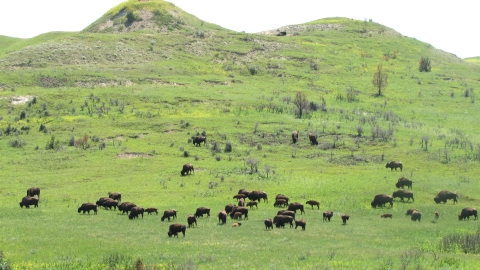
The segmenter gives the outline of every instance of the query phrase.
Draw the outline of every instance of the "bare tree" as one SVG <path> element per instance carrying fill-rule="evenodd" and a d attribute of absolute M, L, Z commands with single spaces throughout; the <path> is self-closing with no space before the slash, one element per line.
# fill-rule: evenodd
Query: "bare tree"
<path fill-rule="evenodd" d="M 309 104 L 305 93 L 300 91 L 296 93 L 293 103 L 294 103 L 298 110 L 298 114 L 299 118 L 302 118 L 302 115 L 307 111 Z"/>
<path fill-rule="evenodd" d="M 374 74 L 374 75 L 372 79 L 372 83 L 376 90 L 378 90 L 378 96 L 381 96 L 383 91 L 385 90 L 388 84 L 388 75 L 387 73 L 383 71 L 382 64 L 378 64 L 377 69 L 377 70 Z"/>

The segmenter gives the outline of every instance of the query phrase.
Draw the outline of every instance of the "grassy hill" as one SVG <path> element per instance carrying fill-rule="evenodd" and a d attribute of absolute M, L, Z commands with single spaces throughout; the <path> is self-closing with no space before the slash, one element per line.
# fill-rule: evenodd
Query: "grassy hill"
<path fill-rule="evenodd" d="M 476 249 L 448 243 L 478 231 L 478 221 L 457 221 L 461 208 L 479 206 L 478 168 L 480 157 L 479 103 L 477 97 L 479 66 L 374 22 L 333 17 L 280 28 L 287 36 L 276 36 L 277 29 L 256 34 L 237 33 L 203 21 L 164 1 L 128 1 L 115 7 L 80 33 L 47 33 L 31 39 L 0 38 L 0 189 L 1 263 L 6 261 L 16 269 L 85 269 L 126 268 L 141 265 L 170 269 L 224 268 L 293 269 L 397 268 L 456 269 L 476 268 L 480 264 Z M 306 229 L 277 228 L 267 232 L 262 222 L 284 208 L 273 207 L 276 194 L 285 194 L 293 202 L 320 201 L 320 209 L 305 209 Z M 226 225 L 218 225 L 217 214 L 241 188 L 266 191 L 269 203 L 262 202 L 237 229 L 230 226 L 234 221 L 229 218 Z M 160 214 L 133 220 L 117 211 L 100 209 L 97 215 L 78 214 L 77 209 L 83 202 L 94 202 L 109 192 L 122 192 L 123 199 L 144 207 L 158 207 Z M 377 193 L 393 194 L 397 179 L 402 176 L 413 180 L 414 202 L 401 202 L 397 197 L 392 208 L 373 209 L 369 204 Z M 202 206 L 211 207 L 211 217 L 198 218 L 198 227 L 187 229 L 186 238 L 167 238 L 168 227 L 174 223 L 186 224 L 186 216 Z M 39 208 L 21 209 L 17 204 L 32 185 L 42 189 Z M 380 63 L 388 76 L 388 85 L 380 96 L 373 86 L 372 78 Z M 459 203 L 434 204 L 433 197 L 441 190 L 457 191 Z M 308 101 L 307 111 L 299 118 L 295 102 L 297 93 L 302 93 Z M 161 222 L 160 217 L 167 208 L 179 210 L 178 220 Z M 413 222 L 404 214 L 408 208 L 418 208 L 423 215 L 421 222 Z M 207 144 L 196 148 L 191 142 L 192 136 L 207 134 Z M 403 171 L 387 170 L 384 165 L 391 160 L 403 161 Z M 431 72 L 419 72 L 420 57 L 431 60 Z M 194 174 L 182 177 L 180 171 L 184 163 L 193 163 Z M 335 212 L 331 222 L 322 222 L 322 213 L 327 210 Z M 290 133 L 299 130 L 299 143 L 292 144 Z M 318 145 L 312 145 L 307 137 L 310 133 L 317 136 Z M 351 219 L 343 226 L 340 217 L 345 212 Z M 383 213 L 393 213 L 393 219 L 380 219 Z M 434 220 L 434 211 L 440 212 L 440 219 Z"/>

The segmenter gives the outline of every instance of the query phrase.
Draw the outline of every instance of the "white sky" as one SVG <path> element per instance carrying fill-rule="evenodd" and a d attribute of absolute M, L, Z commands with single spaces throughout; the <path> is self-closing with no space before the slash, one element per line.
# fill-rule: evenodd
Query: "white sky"
<path fill-rule="evenodd" d="M 441 1 L 429 0 L 308 0 L 169 0 L 174 4 L 189 13 L 203 20 L 232 30 L 252 33 L 279 28 L 286 25 L 303 23 L 327 17 L 346 17 L 360 20 L 369 19 L 394 29 L 402 34 L 428 43 L 439 49 L 452 53 L 462 58 L 480 56 L 480 1 L 474 0 Z M 100 17 L 111 8 L 124 1 L 122 0 L 0 0 L 0 35 L 25 38 L 29 38 L 44 33 L 54 31 L 80 31 Z"/>

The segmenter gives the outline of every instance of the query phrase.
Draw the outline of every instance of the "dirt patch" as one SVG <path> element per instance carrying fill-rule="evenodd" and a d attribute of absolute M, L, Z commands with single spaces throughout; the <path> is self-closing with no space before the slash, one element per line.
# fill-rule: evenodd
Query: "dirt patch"
<path fill-rule="evenodd" d="M 26 103 L 32 99 L 34 97 L 32 96 L 15 96 L 10 98 L 11 100 L 11 104 L 16 105 L 21 105 Z"/>
<path fill-rule="evenodd" d="M 141 158 L 147 158 L 153 156 L 150 154 L 138 152 L 124 152 L 126 153 L 121 153 L 117 154 L 117 158 L 124 159 Z"/>

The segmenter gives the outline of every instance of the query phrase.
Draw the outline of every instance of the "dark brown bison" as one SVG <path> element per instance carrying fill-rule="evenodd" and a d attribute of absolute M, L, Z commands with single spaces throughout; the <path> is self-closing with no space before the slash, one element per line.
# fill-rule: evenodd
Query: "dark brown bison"
<path fill-rule="evenodd" d="M 234 215 L 233 219 L 241 219 L 243 214 L 241 213 L 243 212 L 235 212 Z"/>
<path fill-rule="evenodd" d="M 396 185 L 397 188 L 401 188 L 403 189 L 406 185 L 408 189 L 412 189 L 412 185 L 413 181 L 408 179 L 404 177 L 400 177 L 397 182 Z"/>
<path fill-rule="evenodd" d="M 207 140 L 205 136 L 197 136 L 192 139 L 194 145 L 197 146 L 201 146 L 199 145 L 203 142 L 205 146 Z"/>
<path fill-rule="evenodd" d="M 182 169 L 181 174 L 183 176 L 187 174 L 192 173 L 194 172 L 194 168 L 192 164 L 184 164 Z"/>
<path fill-rule="evenodd" d="M 260 199 L 263 199 L 265 203 L 266 201 L 268 204 L 268 199 L 267 194 L 263 191 L 256 190 L 251 192 L 247 195 L 248 199 L 253 201 L 254 200 L 260 202 Z"/>
<path fill-rule="evenodd" d="M 300 219 L 302 220 L 295 220 L 295 228 L 296 230 L 298 226 L 301 226 L 303 231 L 304 230 L 305 230 L 306 223 L 305 219 Z"/>
<path fill-rule="evenodd" d="M 228 213 L 232 212 L 232 209 L 237 206 L 234 204 L 229 204 L 227 205 L 226 205 L 224 210 L 225 210 L 226 213 Z"/>
<path fill-rule="evenodd" d="M 21 202 L 19 204 L 22 209 L 24 205 L 26 208 L 30 208 L 30 205 L 33 205 L 34 207 L 38 207 L 38 205 L 39 199 L 34 197 L 27 196 L 23 197 Z"/>
<path fill-rule="evenodd" d="M 239 227 L 243 224 L 240 222 L 236 222 L 238 223 L 234 223 L 233 222 L 232 227 Z"/>
<path fill-rule="evenodd" d="M 104 202 L 105 201 L 111 198 L 105 197 L 101 197 L 100 199 L 96 201 L 96 205 L 99 207 L 102 207 Z"/>
<path fill-rule="evenodd" d="M 218 215 L 219 221 L 219 223 L 224 224 L 225 224 L 227 219 L 227 215 L 226 211 L 222 210 L 223 211 L 220 211 Z"/>
<path fill-rule="evenodd" d="M 289 223 L 291 228 L 293 227 L 293 221 L 294 219 L 290 216 L 282 215 L 278 215 L 274 217 L 273 222 L 276 226 L 278 228 L 282 227 L 283 229 L 285 225 L 285 223 Z"/>
<path fill-rule="evenodd" d="M 106 210 L 107 208 L 111 210 L 113 206 L 114 210 L 116 210 L 118 206 L 118 202 L 116 200 L 109 198 L 105 199 L 101 204 L 102 205 L 98 205 L 98 201 L 96 202 L 97 206 L 103 206 Z"/>
<path fill-rule="evenodd" d="M 187 218 L 188 225 L 189 229 L 190 227 L 194 227 L 194 225 L 197 226 L 197 220 L 195 215 L 189 214 Z"/>
<path fill-rule="evenodd" d="M 411 215 L 414 211 L 418 211 L 418 209 L 412 208 L 411 208 L 406 211 L 406 215 Z"/>
<path fill-rule="evenodd" d="M 136 206 L 137 207 L 133 207 L 130 209 L 129 218 L 131 220 L 136 218 L 138 219 L 140 214 L 141 215 L 143 220 L 144 215 L 144 208 Z"/>
<path fill-rule="evenodd" d="M 237 201 L 240 199 L 245 199 L 247 196 L 244 194 L 236 194 L 238 195 L 234 195 L 233 198 L 233 199 L 237 199 Z"/>
<path fill-rule="evenodd" d="M 282 194 L 277 194 L 275 199 L 278 200 L 278 199 L 282 199 L 286 201 L 286 206 L 288 206 L 289 202 L 289 197 L 286 196 Z"/>
<path fill-rule="evenodd" d="M 275 35 L 278 36 L 286 36 L 287 34 L 287 32 L 285 31 L 280 31 Z"/>
<path fill-rule="evenodd" d="M 435 219 L 439 219 L 439 213 L 436 211 L 434 214 Z"/>
<path fill-rule="evenodd" d="M 343 224 L 344 225 L 346 225 L 347 220 L 349 220 L 349 215 L 345 214 L 342 214 L 341 217 Z"/>
<path fill-rule="evenodd" d="M 286 210 L 281 210 L 277 212 L 277 215 L 285 215 L 290 216 L 295 220 L 296 213 L 294 211 Z"/>
<path fill-rule="evenodd" d="M 130 208 L 136 207 L 136 204 L 129 202 L 124 202 L 119 205 L 118 206 L 118 210 L 123 212 L 121 213 L 123 214 L 127 213 L 132 209 Z"/>
<path fill-rule="evenodd" d="M 238 194 L 244 194 L 246 198 L 250 192 L 247 190 L 243 188 L 244 189 L 240 189 L 238 192 Z"/>
<path fill-rule="evenodd" d="M 329 210 L 328 210 L 324 212 L 323 215 L 323 221 L 324 223 L 327 219 L 330 222 L 331 217 L 332 219 L 333 213 L 333 212 Z"/>
<path fill-rule="evenodd" d="M 275 204 L 274 202 L 274 207 L 286 207 L 288 205 L 286 200 L 284 199 L 276 199 Z"/>
<path fill-rule="evenodd" d="M 266 227 L 266 231 L 267 230 L 271 229 L 269 228 L 273 229 L 273 220 L 270 218 L 269 218 L 265 220 L 264 223 Z"/>
<path fill-rule="evenodd" d="M 311 205 L 311 206 L 313 210 L 313 206 L 317 206 L 318 211 L 319 209 L 320 203 L 318 201 L 312 200 L 310 200 L 306 202 L 306 204 Z"/>
<path fill-rule="evenodd" d="M 402 202 L 404 202 L 404 198 L 408 198 L 408 200 L 407 200 L 408 202 L 411 198 L 414 203 L 414 199 L 413 194 L 411 191 L 400 189 L 402 190 L 398 190 L 394 192 L 393 191 L 392 197 L 395 198 L 399 197 L 400 198 Z"/>
<path fill-rule="evenodd" d="M 291 211 L 294 211 L 296 214 L 296 210 L 300 210 L 301 214 L 303 213 L 303 214 L 305 213 L 303 204 L 298 202 L 294 202 L 290 204 L 289 205 L 287 209 Z"/>
<path fill-rule="evenodd" d="M 94 212 L 94 214 L 97 214 L 97 205 L 92 203 L 83 203 L 78 209 L 78 213 L 82 212 L 82 210 L 84 215 L 86 211 L 87 213 L 88 211 L 88 215 L 92 209 Z"/>
<path fill-rule="evenodd" d="M 445 203 L 448 201 L 446 200 L 452 199 L 454 203 L 455 203 L 459 202 L 457 200 L 458 196 L 456 193 L 444 190 L 442 190 L 434 197 L 434 201 L 438 204 L 441 202 Z"/>
<path fill-rule="evenodd" d="M 238 200 L 238 206 L 245 206 L 245 199 L 242 198 Z"/>
<path fill-rule="evenodd" d="M 250 209 L 254 209 L 253 208 L 254 205 L 258 210 L 258 205 L 257 201 L 249 201 L 247 204 L 248 207 L 250 207 Z"/>
<path fill-rule="evenodd" d="M 174 224 L 170 225 L 168 233 L 167 233 L 170 238 L 172 235 L 177 237 L 178 239 L 178 234 L 179 232 L 183 233 L 183 237 L 185 237 L 186 226 L 182 224 Z"/>
<path fill-rule="evenodd" d="M 171 216 L 174 220 L 175 219 L 177 218 L 177 212 L 179 212 L 173 209 L 169 209 L 171 210 L 165 210 L 163 215 L 161 219 L 161 221 L 164 221 L 167 217 L 168 221 L 170 221 Z"/>
<path fill-rule="evenodd" d="M 392 219 L 392 214 L 386 213 L 387 214 L 383 214 L 382 213 L 381 218 L 388 218 Z"/>
<path fill-rule="evenodd" d="M 197 209 L 195 213 L 195 217 L 203 217 L 204 214 L 207 214 L 207 217 L 210 217 L 210 208 L 204 207 L 201 207 L 197 208 Z"/>
<path fill-rule="evenodd" d="M 32 187 L 27 189 L 27 196 L 32 197 L 34 197 L 36 194 L 39 198 L 40 196 L 40 188 L 36 187 Z"/>
<path fill-rule="evenodd" d="M 311 133 L 309 134 L 309 138 L 311 145 L 318 145 L 317 136 Z"/>
<path fill-rule="evenodd" d="M 386 164 L 385 168 L 390 168 L 392 171 L 393 169 L 397 170 L 397 168 L 400 168 L 401 171 L 403 171 L 403 166 L 401 162 L 397 161 L 391 161 Z"/>
<path fill-rule="evenodd" d="M 375 196 L 373 201 L 371 203 L 372 208 L 381 207 L 385 206 L 386 203 L 389 203 L 392 208 L 393 206 L 393 197 L 389 195 L 385 194 L 379 194 Z"/>
<path fill-rule="evenodd" d="M 230 214 L 230 217 L 233 219 L 236 212 L 240 212 L 244 215 L 244 219 L 248 219 L 248 208 L 244 207 L 237 206 L 233 208 Z"/>
<path fill-rule="evenodd" d="M 121 193 L 116 192 L 110 193 L 109 191 L 108 196 L 109 194 L 109 198 L 116 200 L 119 202 L 120 202 L 122 197 Z"/>
<path fill-rule="evenodd" d="M 477 210 L 474 208 L 463 208 L 461 212 L 458 216 L 459 220 L 462 220 L 469 219 L 470 216 L 474 216 L 475 217 L 474 220 L 476 220 L 478 219 Z"/>
<path fill-rule="evenodd" d="M 417 221 L 417 219 L 420 223 L 422 214 L 418 211 L 414 210 L 416 211 L 413 211 L 411 215 L 411 220 L 413 221 Z"/>
<path fill-rule="evenodd" d="M 145 209 L 145 212 L 149 214 L 153 213 L 157 213 L 155 214 L 158 215 L 158 209 L 156 208 L 149 208 Z"/>
<path fill-rule="evenodd" d="M 292 140 L 293 144 L 296 144 L 298 140 L 298 131 L 293 131 L 292 134 Z"/>

